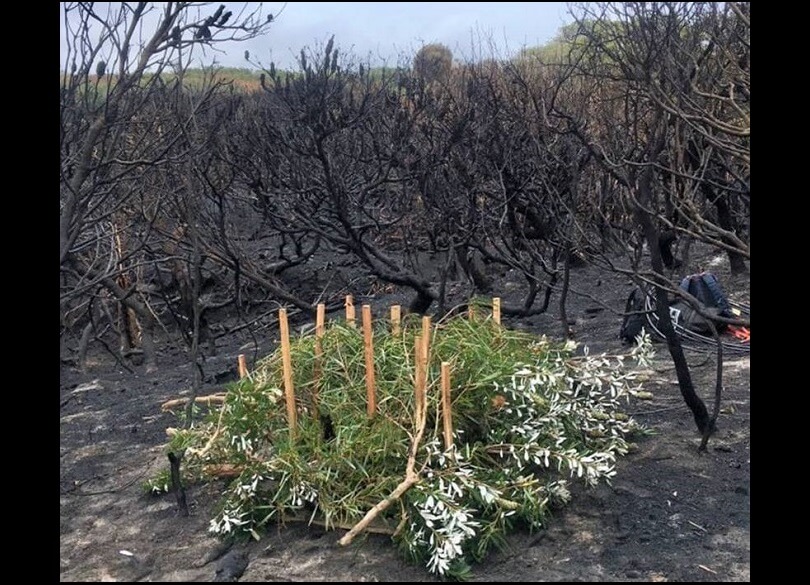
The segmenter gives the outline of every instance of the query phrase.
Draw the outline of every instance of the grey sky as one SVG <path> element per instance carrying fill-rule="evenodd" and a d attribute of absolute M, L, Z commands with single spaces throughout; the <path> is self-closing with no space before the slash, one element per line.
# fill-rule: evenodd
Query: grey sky
<path fill-rule="evenodd" d="M 525 46 L 535 46 L 549 41 L 562 25 L 570 21 L 564 2 L 288 2 L 269 33 L 264 37 L 224 48 L 226 53 L 208 53 L 204 59 L 208 64 L 214 56 L 222 66 L 247 67 L 243 51 L 249 50 L 253 58 L 268 66 L 272 59 L 280 69 L 293 67 L 302 47 L 322 45 L 334 33 L 335 44 L 344 53 L 350 52 L 363 60 L 370 56 L 375 63 L 384 60 L 390 65 L 395 65 L 403 54 L 408 59 L 422 44 L 437 42 L 449 46 L 457 58 L 491 56 L 507 57 Z M 264 11 L 277 14 L 283 2 L 264 2 Z M 490 55 L 493 46 L 497 54 Z"/>
<path fill-rule="evenodd" d="M 491 39 L 500 53 L 507 54 L 523 47 L 541 44 L 549 40 L 565 22 L 566 2 L 289 2 L 272 32 L 249 50 L 267 60 L 271 50 L 273 59 L 288 66 L 303 46 L 324 42 L 334 33 L 336 45 L 361 57 L 371 56 L 395 62 L 401 53 L 411 55 L 424 43 L 440 42 L 450 47 L 456 56 L 471 55 L 472 38 Z"/>

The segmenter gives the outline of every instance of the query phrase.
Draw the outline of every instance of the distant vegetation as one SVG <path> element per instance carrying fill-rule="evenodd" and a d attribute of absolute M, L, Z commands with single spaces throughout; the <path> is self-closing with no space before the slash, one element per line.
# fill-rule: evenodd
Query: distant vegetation
<path fill-rule="evenodd" d="M 261 71 L 247 68 L 221 67 L 223 68 L 191 68 L 185 71 L 183 75 L 183 80 L 184 84 L 190 87 L 201 87 L 211 82 L 212 76 L 214 81 L 232 83 L 237 88 L 253 91 L 260 89 L 260 84 L 259 82 Z M 177 78 L 177 74 L 164 72 L 161 76 L 166 83 L 173 83 Z"/>
<path fill-rule="evenodd" d="M 204 68 L 187 68 L 182 72 L 183 85 L 188 88 L 202 88 L 214 82 L 233 84 L 235 90 L 258 91 L 261 87 L 260 81 L 263 70 L 258 68 L 224 67 L 206 67 Z M 538 60 L 547 64 L 558 63 L 567 57 L 571 42 L 576 36 L 576 25 L 569 25 L 562 28 L 558 34 L 547 43 L 522 49 L 512 61 L 516 63 Z M 434 43 L 426 45 L 417 52 L 413 60 L 413 68 L 420 75 L 429 79 L 446 77 L 449 73 L 451 66 L 460 67 L 459 63 L 453 63 L 452 52 L 446 46 Z M 367 68 L 367 73 L 370 79 L 380 80 L 390 76 L 391 72 L 402 68 L 385 66 Z M 163 70 L 158 76 L 167 86 L 175 83 L 179 76 L 173 71 Z M 276 70 L 274 64 L 272 68 L 280 77 L 289 76 L 293 78 L 302 74 L 298 68 Z M 156 75 L 146 72 L 141 81 L 141 85 L 148 85 Z M 101 88 L 106 81 L 115 81 L 115 75 L 109 73 L 98 83 Z M 99 76 L 91 73 L 87 78 L 91 85 L 99 81 Z M 62 71 L 61 76 L 64 81 L 66 72 Z M 493 63 L 491 57 L 484 60 Z"/>
<path fill-rule="evenodd" d="M 232 83 L 236 88 L 248 91 L 260 90 L 260 79 L 261 71 L 245 68 L 222 67 L 220 68 L 189 68 L 183 71 L 182 75 L 184 87 L 193 88 L 201 88 L 213 82 Z M 176 82 L 179 74 L 169 71 L 164 71 L 158 74 L 145 73 L 140 83 L 143 87 L 152 83 L 155 77 L 159 78 L 165 85 L 170 85 Z M 94 74 L 87 76 L 87 81 L 92 85 L 98 83 L 100 87 L 110 84 L 115 84 L 117 76 L 110 74 L 100 77 Z M 62 71 L 60 80 L 64 83 L 66 76 Z"/>

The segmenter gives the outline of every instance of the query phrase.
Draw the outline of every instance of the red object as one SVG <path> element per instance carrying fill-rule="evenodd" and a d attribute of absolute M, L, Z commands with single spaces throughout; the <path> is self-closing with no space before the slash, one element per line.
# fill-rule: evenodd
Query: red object
<path fill-rule="evenodd" d="M 736 338 L 741 341 L 746 343 L 750 342 L 750 332 L 749 328 L 745 327 L 729 326 L 729 330 L 732 334 Z"/>

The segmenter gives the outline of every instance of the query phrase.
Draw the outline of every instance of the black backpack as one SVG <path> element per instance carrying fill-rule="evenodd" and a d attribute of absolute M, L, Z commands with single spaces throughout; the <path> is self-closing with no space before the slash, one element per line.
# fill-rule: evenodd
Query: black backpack
<path fill-rule="evenodd" d="M 730 306 L 715 276 L 708 272 L 695 274 L 685 277 L 680 284 L 680 288 L 692 295 L 700 302 L 702 311 L 711 316 L 733 317 Z M 711 335 L 711 328 L 707 320 L 703 317 L 687 302 L 683 300 L 677 300 L 670 304 L 670 312 L 674 323 L 684 328 L 701 335 Z M 715 321 L 715 326 L 719 333 L 724 331 L 728 325 Z"/>
<path fill-rule="evenodd" d="M 647 324 L 647 316 L 645 312 L 645 304 L 646 294 L 641 288 L 637 287 L 631 291 L 626 303 L 625 308 L 625 315 L 621 327 L 619 335 L 623 342 L 627 344 L 635 343 L 637 336 L 641 334 L 642 330 Z"/>

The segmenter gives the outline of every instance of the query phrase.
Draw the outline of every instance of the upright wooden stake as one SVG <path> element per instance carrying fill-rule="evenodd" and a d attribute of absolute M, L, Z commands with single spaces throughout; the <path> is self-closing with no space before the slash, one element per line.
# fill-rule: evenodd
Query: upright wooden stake
<path fill-rule="evenodd" d="M 493 319 L 496 324 L 501 324 L 501 299 L 498 297 L 494 297 L 492 300 Z"/>
<path fill-rule="evenodd" d="M 369 418 L 373 418 L 376 412 L 375 379 L 374 362 L 371 305 L 365 304 L 362 307 L 362 316 L 364 340 L 366 376 L 367 406 L 367 413 Z"/>
<path fill-rule="evenodd" d="M 425 390 L 427 389 L 428 381 L 428 375 L 429 351 L 431 336 L 431 316 L 424 316 L 422 320 L 422 352 L 421 356 L 422 362 L 422 366 L 424 374 Z"/>
<path fill-rule="evenodd" d="M 246 363 L 246 358 L 244 354 L 238 354 L 238 374 L 241 380 L 248 375 Z"/>
<path fill-rule="evenodd" d="M 316 313 L 315 346 L 315 352 L 314 375 L 312 396 L 313 408 L 313 416 L 318 417 L 318 397 L 320 380 L 322 365 L 322 338 L 325 332 L 325 303 L 318 303 Z"/>
<path fill-rule="evenodd" d="M 347 295 L 345 300 L 345 304 L 346 320 L 348 325 L 355 328 L 355 309 L 352 295 Z"/>
<path fill-rule="evenodd" d="M 393 305 L 390 309 L 392 328 L 392 334 L 397 336 L 400 332 L 401 314 L 401 305 Z"/>
<path fill-rule="evenodd" d="M 423 348 L 423 338 L 421 336 L 414 338 L 414 354 L 415 376 L 415 416 L 417 428 L 419 426 L 424 415 L 424 399 L 425 375 L 422 358 Z"/>
<path fill-rule="evenodd" d="M 416 392 L 417 414 L 422 417 L 426 416 L 426 398 L 428 371 L 428 359 L 431 328 L 431 320 L 430 316 L 424 316 L 422 320 L 422 335 L 415 340 L 415 361 L 417 365 L 416 376 Z"/>
<path fill-rule="evenodd" d="M 467 310 L 468 318 L 469 320 L 474 321 L 476 317 L 475 305 L 471 302 L 469 302 L 468 307 L 468 312 Z"/>
<path fill-rule="evenodd" d="M 325 304 L 320 302 L 317 306 L 316 315 L 316 338 L 319 343 L 316 345 L 320 346 L 320 339 L 322 338 L 325 332 Z"/>
<path fill-rule="evenodd" d="M 290 430 L 291 441 L 295 439 L 297 422 L 297 416 L 295 402 L 295 397 L 292 379 L 292 370 L 290 350 L 289 333 L 287 314 L 286 309 L 282 308 L 279 311 L 279 321 L 282 352 L 283 376 L 288 423 Z"/>
<path fill-rule="evenodd" d="M 426 366 L 431 334 L 431 317 L 426 315 L 422 319 L 423 358 Z"/>
<path fill-rule="evenodd" d="M 441 362 L 441 380 L 442 402 L 443 425 L 445 450 L 449 449 L 453 444 L 453 428 L 452 423 L 451 400 L 450 371 L 450 364 L 447 362 Z"/>

